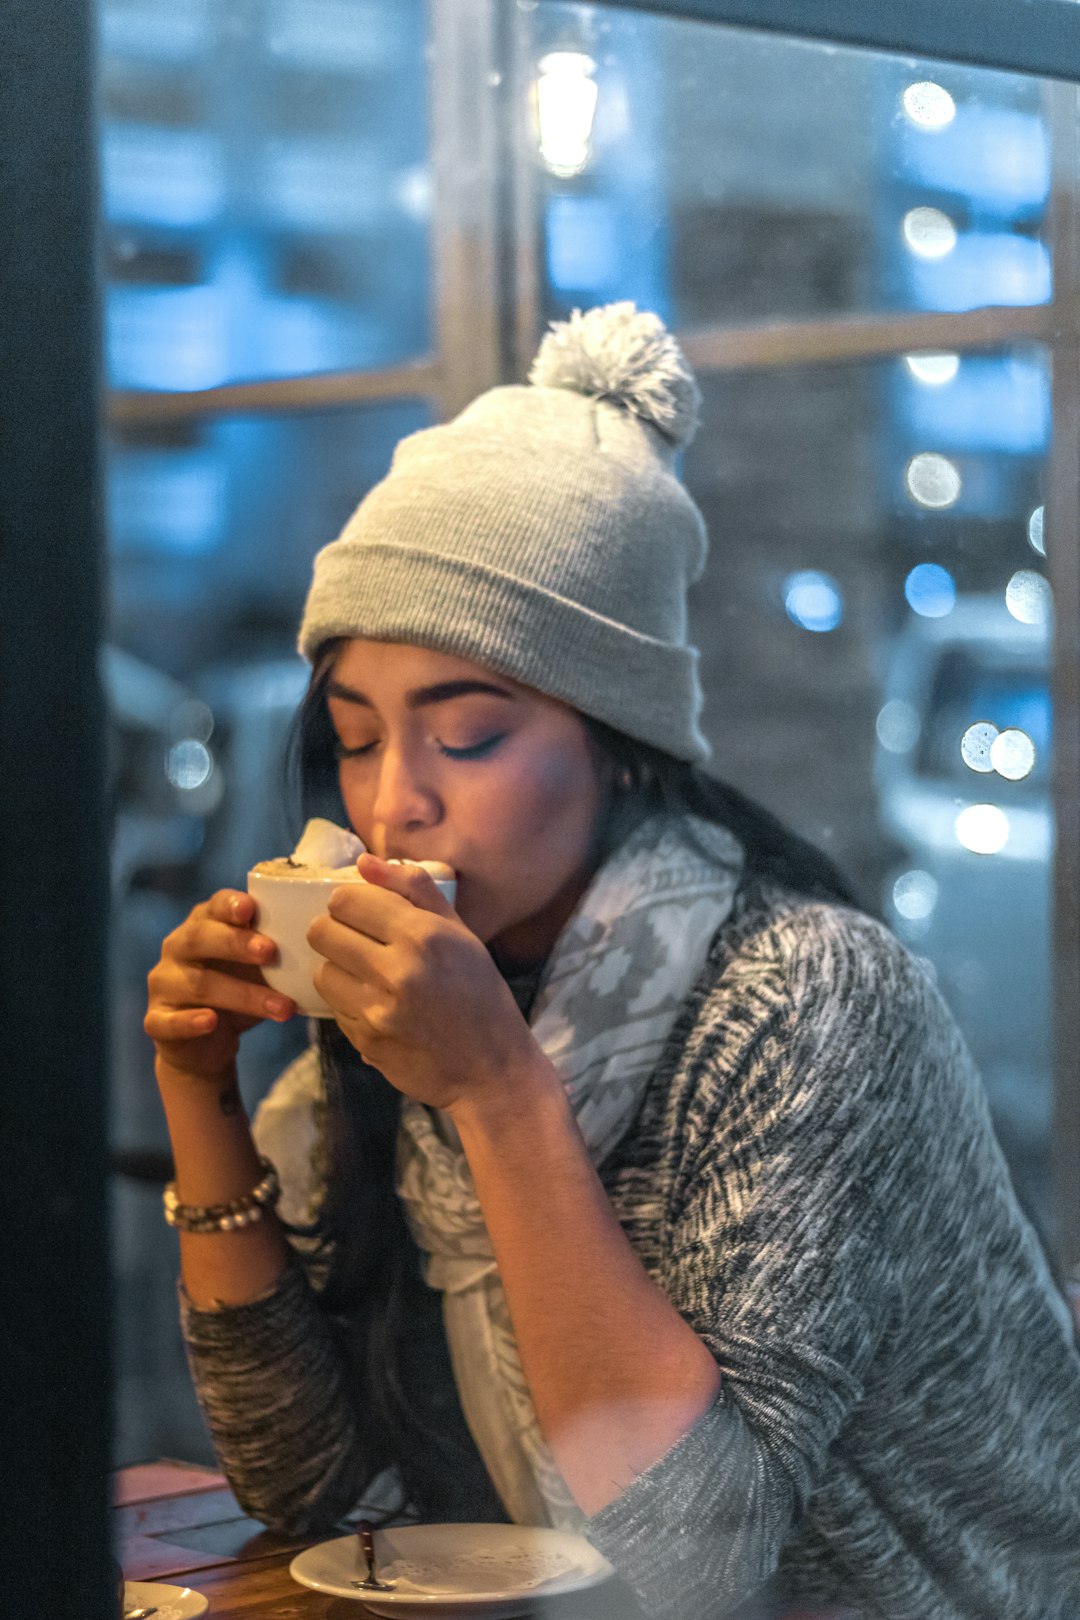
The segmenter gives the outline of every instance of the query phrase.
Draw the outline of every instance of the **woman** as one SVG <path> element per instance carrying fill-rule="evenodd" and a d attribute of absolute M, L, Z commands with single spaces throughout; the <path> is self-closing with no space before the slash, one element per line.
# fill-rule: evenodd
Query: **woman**
<path fill-rule="evenodd" d="M 302 718 L 301 765 L 313 791 L 335 774 L 344 814 L 370 851 L 308 936 L 325 960 L 317 981 L 336 1018 L 275 1087 L 250 1132 L 235 1089 L 236 1042 L 247 1026 L 293 1012 L 258 972 L 273 954 L 243 893 L 217 893 L 164 944 L 146 1019 L 176 1156 L 185 1331 L 196 1382 L 223 1463 L 243 1504 L 270 1525 L 307 1533 L 330 1527 L 389 1468 L 420 1515 L 581 1527 L 654 1614 L 724 1616 L 754 1591 L 844 1602 L 871 1616 L 1052 1618 L 1080 1610 L 1080 1471 L 1075 1440 L 1080 1364 L 1068 1313 L 1013 1195 L 968 1055 L 922 968 L 852 904 L 826 862 L 704 774 L 695 651 L 686 644 L 685 594 L 705 562 L 704 526 L 674 467 L 695 425 L 698 393 L 680 353 L 657 319 L 620 304 L 572 318 L 545 339 L 527 387 L 491 390 L 451 423 L 413 436 L 316 566 L 300 636 L 315 671 Z M 387 859 L 447 861 L 459 877 L 454 911 L 422 871 Z"/>

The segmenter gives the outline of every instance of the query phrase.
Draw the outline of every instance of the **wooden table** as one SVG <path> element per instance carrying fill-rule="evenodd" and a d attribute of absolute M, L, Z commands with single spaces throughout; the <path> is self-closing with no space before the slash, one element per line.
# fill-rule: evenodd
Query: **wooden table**
<path fill-rule="evenodd" d="M 126 1468 L 114 1475 L 114 1534 L 116 1554 L 129 1580 L 161 1581 L 198 1590 L 210 1601 L 208 1620 L 363 1620 L 369 1612 L 361 1602 L 323 1595 L 297 1584 L 287 1570 L 294 1553 L 318 1538 L 292 1541 L 274 1535 L 244 1514 L 222 1475 L 204 1467 L 165 1460 Z M 546 1620 L 641 1620 L 641 1612 L 626 1586 L 614 1580 L 579 1596 L 545 1600 L 529 1612 Z M 781 1620 L 856 1620 L 837 1611 L 787 1612 Z"/>
<path fill-rule="evenodd" d="M 161 1581 L 193 1588 L 207 1597 L 214 1620 L 228 1620 L 232 1617 L 274 1616 L 278 1620 L 314 1620 L 333 1614 L 335 1602 L 354 1620 L 359 1620 L 364 1610 L 344 1600 L 329 1599 L 301 1587 L 288 1575 L 288 1562 L 302 1544 L 273 1536 L 244 1514 L 222 1474 L 194 1465 L 166 1461 L 127 1467 L 114 1476 L 114 1547 L 128 1580 Z"/>
<path fill-rule="evenodd" d="M 208 1620 L 362 1620 L 369 1612 L 361 1602 L 319 1594 L 296 1583 L 289 1574 L 288 1564 L 299 1549 L 325 1537 L 290 1540 L 275 1536 L 244 1514 L 222 1475 L 204 1467 L 168 1461 L 126 1467 L 114 1476 L 114 1535 L 116 1555 L 128 1580 L 162 1581 L 195 1589 L 210 1601 Z M 549 1620 L 637 1620 L 641 1613 L 627 1589 L 617 1582 L 611 1582 L 578 1598 L 547 1599 L 532 1612 Z"/>

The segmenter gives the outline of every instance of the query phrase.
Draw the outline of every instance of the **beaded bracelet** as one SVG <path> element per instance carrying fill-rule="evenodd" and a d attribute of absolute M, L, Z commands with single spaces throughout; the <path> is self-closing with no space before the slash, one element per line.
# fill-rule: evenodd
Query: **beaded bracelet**
<path fill-rule="evenodd" d="M 269 1160 L 259 1157 L 262 1178 L 252 1190 L 233 1202 L 208 1206 L 184 1205 L 178 1201 L 174 1182 L 167 1185 L 163 1195 L 165 1222 L 179 1230 L 194 1233 L 208 1233 L 241 1229 L 261 1221 L 267 1208 L 273 1208 L 281 1197 L 281 1188 L 276 1170 Z"/>

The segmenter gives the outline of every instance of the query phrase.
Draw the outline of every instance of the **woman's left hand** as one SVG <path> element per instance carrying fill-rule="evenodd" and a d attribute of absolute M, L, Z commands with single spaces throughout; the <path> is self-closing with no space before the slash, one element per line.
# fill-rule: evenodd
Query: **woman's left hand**
<path fill-rule="evenodd" d="M 332 892 L 327 913 L 311 924 L 307 940 L 325 960 L 315 974 L 316 988 L 333 1010 L 336 1021 L 360 1055 L 403 1093 L 423 1103 L 451 1111 L 461 1102 L 479 1102 L 486 1092 L 498 1093 L 545 1061 L 491 955 L 443 897 L 429 873 L 416 866 L 389 864 L 365 853 L 358 865 L 366 883 L 345 883 Z"/>

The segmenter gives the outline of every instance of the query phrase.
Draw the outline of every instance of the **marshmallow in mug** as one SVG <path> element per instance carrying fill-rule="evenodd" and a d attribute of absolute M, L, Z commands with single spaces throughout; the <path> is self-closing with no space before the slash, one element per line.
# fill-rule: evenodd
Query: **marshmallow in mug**
<path fill-rule="evenodd" d="M 330 892 L 341 883 L 366 881 L 356 869 L 355 860 L 366 848 L 354 833 L 320 817 L 309 820 L 291 856 L 260 862 L 248 874 L 248 889 L 258 908 L 257 927 L 277 945 L 277 961 L 261 969 L 269 987 L 292 999 L 300 1012 L 312 1017 L 334 1017 L 333 1012 L 316 990 L 312 977 L 323 959 L 307 942 L 307 931 L 314 919 L 326 911 Z M 408 862 L 393 861 L 389 864 L 419 865 L 431 874 L 441 892 L 452 906 L 456 898 L 456 882 L 451 867 L 436 861 Z"/>

